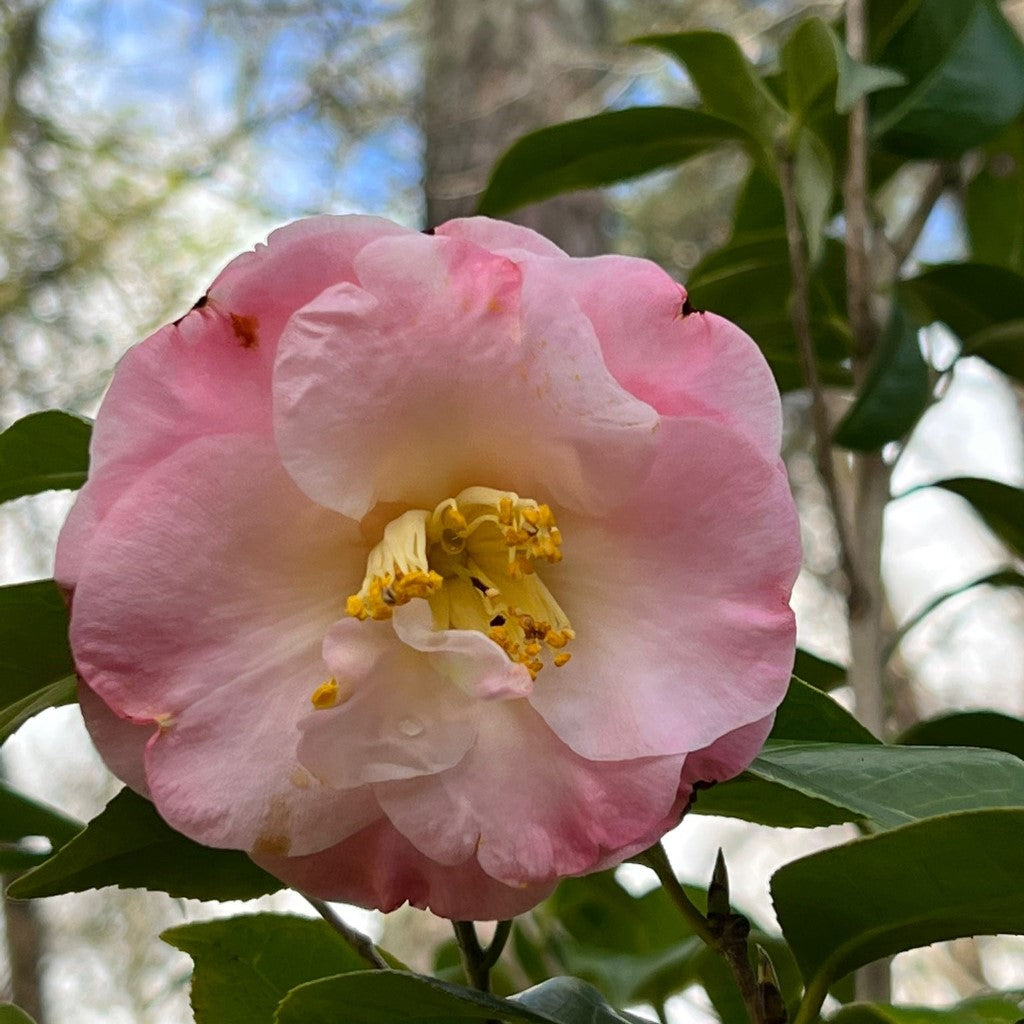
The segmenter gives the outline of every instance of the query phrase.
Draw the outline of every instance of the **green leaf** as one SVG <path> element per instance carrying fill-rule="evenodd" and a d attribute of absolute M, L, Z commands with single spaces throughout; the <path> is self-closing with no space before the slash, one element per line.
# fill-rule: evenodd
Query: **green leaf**
<path fill-rule="evenodd" d="M 1002 569 L 971 580 L 949 591 L 942 593 L 929 601 L 906 621 L 900 625 L 891 639 L 886 650 L 886 657 L 890 656 L 906 636 L 911 631 L 941 605 L 950 599 L 981 586 L 1024 588 L 1024 574 L 1012 569 Z"/>
<path fill-rule="evenodd" d="M 76 701 L 77 682 L 75 676 L 68 676 L 31 693 L 0 710 L 0 744 L 5 741 L 33 716 L 49 708 L 70 704 Z"/>
<path fill-rule="evenodd" d="M 1022 1007 L 1019 1003 L 992 994 L 938 1009 L 929 1007 L 907 1006 L 893 1006 L 888 1004 L 862 1003 L 844 1007 L 829 1018 L 829 1024 L 1016 1024 L 1021 1017 Z"/>
<path fill-rule="evenodd" d="M 0 842 L 15 842 L 28 836 L 41 836 L 47 838 L 56 846 L 62 845 L 75 836 L 85 826 L 54 809 L 38 803 L 0 783 Z"/>
<path fill-rule="evenodd" d="M 563 1024 L 647 1024 L 643 1019 L 631 1014 L 613 1009 L 595 988 L 575 978 L 559 977 L 544 982 L 518 995 L 514 1000 L 518 1003 Z"/>
<path fill-rule="evenodd" d="M 979 934 L 1024 933 L 1024 889 L 1019 882 L 1024 873 L 1024 809 L 1000 809 L 954 814 L 928 819 L 814 854 L 783 866 L 772 878 L 771 890 L 780 925 L 806 980 L 821 993 L 829 982 L 884 956 L 943 940 Z"/>
<path fill-rule="evenodd" d="M 66 412 L 51 410 L 29 415 L 17 421 L 0 434 L 0 502 L 55 489 L 78 489 L 84 484 L 89 466 L 88 446 L 91 433 L 91 424 L 88 420 Z"/>
<path fill-rule="evenodd" d="M 692 810 L 697 813 L 732 817 L 774 827 L 818 827 L 844 823 L 858 816 L 846 805 L 838 805 L 819 794 L 811 794 L 806 786 L 793 786 L 748 772 L 736 778 L 698 791 Z M 847 744 L 878 744 L 878 740 L 848 712 L 826 695 L 795 676 L 777 713 L 770 739 L 777 741 L 823 741 Z"/>
<path fill-rule="evenodd" d="M 272 1024 L 278 1004 L 295 986 L 321 978 L 367 969 L 367 965 L 340 935 L 322 920 L 266 913 L 195 923 L 167 929 L 160 938 L 190 956 L 194 962 L 190 1001 L 197 1024 Z"/>
<path fill-rule="evenodd" d="M 744 242 L 749 236 L 760 240 L 767 235 L 785 231 L 785 216 L 779 183 L 758 165 L 753 164 L 738 194 L 733 212 L 733 230 L 729 246 Z"/>
<path fill-rule="evenodd" d="M 789 298 L 793 285 L 784 228 L 757 235 L 747 233 L 708 255 L 692 270 L 687 285 L 694 308 L 711 310 L 735 322 L 755 340 L 765 356 L 782 391 L 805 388 L 789 312 Z M 850 334 L 845 312 L 845 276 L 842 246 L 828 239 L 821 264 L 811 276 L 811 327 L 815 342 L 820 375 L 826 383 L 847 386 L 851 377 L 844 363 L 848 359 Z"/>
<path fill-rule="evenodd" d="M 557 1018 L 502 999 L 436 979 L 397 971 L 370 971 L 348 974 L 306 983 L 292 989 L 279 1005 L 275 1024 L 399 1024 L 406 1021 L 421 1024 L 446 1024 L 466 1020 L 494 1020 L 543 1024 L 552 1024 Z"/>
<path fill-rule="evenodd" d="M 782 48 L 781 63 L 785 79 L 789 109 L 802 121 L 813 108 L 824 99 L 828 99 L 835 111 L 847 114 L 859 98 L 869 93 L 903 84 L 906 78 L 898 71 L 864 64 L 853 59 L 832 27 L 820 17 L 810 17 L 801 21 Z"/>
<path fill-rule="evenodd" d="M 931 485 L 954 493 L 965 499 L 979 515 L 986 524 L 1017 557 L 1024 558 L 1024 490 L 999 482 L 987 479 L 963 477 L 939 481 Z"/>
<path fill-rule="evenodd" d="M 894 828 L 915 820 L 953 812 L 1005 807 L 1024 808 L 1024 761 L 1001 751 L 953 747 L 888 747 L 880 745 L 791 742 L 769 742 L 750 767 L 749 774 L 850 811 L 850 819 L 865 818 L 884 828 Z"/>
<path fill-rule="evenodd" d="M 845 684 L 846 678 L 846 669 L 839 665 L 805 650 L 798 648 L 796 652 L 796 658 L 793 670 L 793 675 L 820 690 L 829 691 Z"/>
<path fill-rule="evenodd" d="M 919 322 L 942 321 L 962 340 L 965 355 L 977 355 L 1019 381 L 1024 381 L 1024 276 L 1008 268 L 976 263 L 956 263 L 937 266 L 899 285 L 899 295 L 913 310 Z"/>
<path fill-rule="evenodd" d="M 1024 760 L 1024 719 L 989 711 L 967 711 L 949 713 L 917 723 L 904 732 L 899 739 L 899 743 L 914 745 L 980 747 L 1004 751 Z"/>
<path fill-rule="evenodd" d="M 74 699 L 74 666 L 67 637 L 68 615 L 65 601 L 52 580 L 41 580 L 0 587 L 0 742 L 35 712 L 58 703 L 67 703 Z"/>
<path fill-rule="evenodd" d="M 966 189 L 964 212 L 971 248 L 972 259 L 977 262 L 1001 265 L 1019 273 L 1024 272 L 1024 118 L 1019 118 L 985 148 L 982 163 Z"/>
<path fill-rule="evenodd" d="M 880 62 L 905 74 L 907 85 L 875 95 L 873 128 L 882 145 L 891 152 L 914 158 L 952 158 L 990 139 L 1015 118 L 1024 104 L 1024 47 L 1002 12 L 997 0 L 924 0 L 893 36 L 879 57 Z"/>
<path fill-rule="evenodd" d="M 835 429 L 834 442 L 839 446 L 858 451 L 877 451 L 889 442 L 902 438 L 912 430 L 929 403 L 931 392 L 929 369 L 922 356 L 918 340 L 918 325 L 908 317 L 900 303 L 894 302 L 890 319 L 865 382 L 853 405 Z"/>
<path fill-rule="evenodd" d="M 756 141 L 770 160 L 777 140 L 781 137 L 787 120 L 785 111 L 746 58 L 733 38 L 723 33 L 707 31 L 696 31 L 665 35 L 651 35 L 632 40 L 637 44 L 654 46 L 672 56 L 685 67 L 701 97 L 704 111 L 725 119 L 740 127 L 751 139 Z"/>
<path fill-rule="evenodd" d="M 885 3 L 875 3 L 867 5 L 868 23 L 869 51 L 873 56 L 883 51 L 893 37 L 912 15 L 921 4 L 922 0 L 889 0 Z"/>
<path fill-rule="evenodd" d="M 19 1008 L 9 1003 L 0 1003 L 0 1024 L 35 1024 L 35 1021 L 29 1015 Z"/>
<path fill-rule="evenodd" d="M 170 829 L 147 800 L 124 788 L 87 827 L 43 864 L 20 877 L 8 890 L 12 898 L 25 899 L 85 891 L 110 885 L 165 892 L 174 897 L 207 900 L 251 899 L 279 890 L 282 884 L 258 867 L 242 852 L 205 847 Z"/>
<path fill-rule="evenodd" d="M 865 743 L 876 744 L 880 741 L 849 712 L 834 700 L 815 687 L 794 676 L 791 680 L 787 693 L 778 709 L 769 739 L 777 741 L 818 741 L 838 743 Z"/>
<path fill-rule="evenodd" d="M 816 134 L 809 129 L 805 129 L 797 135 L 794 157 L 794 180 L 796 201 L 804 228 L 810 260 L 814 265 L 820 260 L 825 240 L 824 233 L 830 217 L 835 189 L 832 162 L 827 150 Z"/>
<path fill-rule="evenodd" d="M 561 193 L 611 184 L 677 164 L 728 142 L 738 141 L 742 135 L 732 123 L 704 112 L 676 107 L 642 107 L 605 113 L 544 128 L 519 138 L 498 161 L 478 208 L 481 214 L 496 215 Z"/>

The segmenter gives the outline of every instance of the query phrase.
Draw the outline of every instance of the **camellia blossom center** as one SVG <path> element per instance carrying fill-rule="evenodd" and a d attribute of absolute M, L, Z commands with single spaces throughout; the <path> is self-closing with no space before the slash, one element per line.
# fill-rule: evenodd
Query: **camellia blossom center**
<path fill-rule="evenodd" d="M 432 511 L 417 509 L 407 511 L 387 524 L 381 541 L 369 552 L 366 575 L 359 591 L 347 598 L 346 613 L 359 619 L 387 620 L 395 608 L 417 598 L 428 601 L 435 629 L 479 630 L 501 647 L 512 661 L 524 665 L 534 679 L 544 666 L 547 656 L 557 668 L 566 664 L 571 656 L 564 648 L 576 636 L 567 617 L 535 570 L 537 560 L 554 564 L 562 560 L 560 531 L 549 506 L 507 491 L 475 485 L 439 503 Z M 319 699 L 333 704 L 333 695 L 324 692 Z M 319 690 L 312 700 L 317 706 Z"/>

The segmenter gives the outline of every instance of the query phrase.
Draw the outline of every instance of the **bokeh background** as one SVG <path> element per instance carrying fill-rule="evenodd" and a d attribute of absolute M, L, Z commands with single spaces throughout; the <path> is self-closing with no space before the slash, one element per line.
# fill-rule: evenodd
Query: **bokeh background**
<path fill-rule="evenodd" d="M 319 212 L 372 212 L 418 228 L 472 211 L 496 157 L 519 135 L 531 128 L 616 107 L 684 101 L 693 93 L 684 73 L 651 51 L 622 44 L 635 35 L 700 27 L 731 32 L 752 60 L 767 66 L 800 13 L 836 14 L 840 4 L 768 0 L 198 0 L 0 0 L 0 429 L 30 411 L 54 406 L 93 415 L 116 359 L 128 346 L 188 309 L 224 263 L 284 221 Z M 16 973 L 38 985 L 42 1023 L 174 1024 L 188 1021 L 189 959 L 154 938 L 162 927 L 239 908 L 179 902 L 154 894 L 107 890 L 5 908 L 7 943 L 0 943 L 0 998 Z M 520 214 L 575 254 L 614 251 L 651 257 L 682 281 L 703 254 L 724 242 L 744 159 L 719 151 L 675 171 L 609 190 L 553 200 Z M 985 706 L 1024 715 L 1024 603 L 1019 592 L 979 588 L 949 601 L 906 637 L 893 664 L 895 726 L 951 708 Z M 932 410 L 906 450 L 892 452 L 896 495 L 941 476 L 976 475 L 1024 485 L 1021 394 L 984 363 L 959 361 L 946 400 Z M 891 622 L 906 622 L 933 597 L 1006 564 L 1007 553 L 952 495 L 928 491 L 893 501 L 886 521 L 885 572 Z M 806 400 L 798 393 L 787 396 L 785 453 L 803 521 L 806 566 L 795 591 L 801 646 L 841 663 L 846 655 L 844 608 L 833 528 L 814 469 Z M 91 818 L 118 787 L 92 752 L 74 707 L 40 714 L 6 746 L 0 770 L 24 791 L 81 818 Z M 800 852 L 837 841 L 833 830 L 783 833 L 718 818 L 691 818 L 670 837 L 669 848 L 683 878 L 706 882 L 718 845 L 727 851 L 737 901 L 771 922 L 766 883 L 772 869 Z M 902 955 L 893 966 L 896 999 L 938 1005 L 995 987 L 1024 986 L 1024 945 L 982 938 Z M 71 498 L 47 494 L 7 505 L 0 519 L 0 583 L 49 576 L 54 537 Z M 408 909 L 388 916 L 350 910 L 346 914 L 412 965 L 428 970 L 447 925 Z M 937 206 L 914 256 L 924 263 L 960 257 L 965 244 L 956 196 Z M 669 1009 L 675 1020 L 711 1020 L 697 993 L 683 993 Z M 912 167 L 885 198 L 898 212 L 914 184 Z M 923 341 L 940 361 L 952 342 L 935 326 Z M 300 899 L 277 895 L 263 904 L 310 914 Z M 626 867 L 622 876 L 631 887 L 652 885 L 643 868 Z M 1024 2 L 1003 4 L 1018 28 L 1024 27 Z"/>

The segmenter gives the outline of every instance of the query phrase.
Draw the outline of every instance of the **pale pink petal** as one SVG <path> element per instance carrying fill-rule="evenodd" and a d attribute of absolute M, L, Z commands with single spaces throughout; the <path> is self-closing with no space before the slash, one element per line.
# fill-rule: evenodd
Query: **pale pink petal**
<path fill-rule="evenodd" d="M 312 499 L 358 519 L 382 500 L 425 509 L 473 484 L 505 488 L 572 507 L 596 507 L 613 500 L 642 471 L 653 449 L 654 410 L 622 389 L 606 371 L 592 328 L 569 298 L 541 278 L 524 283 L 517 265 L 468 243 L 442 238 L 419 236 L 381 239 L 362 250 L 355 264 L 362 289 L 347 285 L 326 290 L 291 319 L 282 339 L 274 385 L 276 436 L 286 467 Z"/>
<path fill-rule="evenodd" d="M 507 884 L 542 883 L 558 876 L 586 872 L 610 850 L 617 849 L 645 833 L 668 812 L 677 794 L 682 756 L 621 762 L 586 762 L 560 742 L 525 700 L 490 704 L 480 719 L 478 740 L 472 751 L 455 767 L 435 777 L 380 784 L 374 788 L 380 804 L 394 825 L 422 852 L 442 864 L 460 864 L 475 852 L 485 873 Z"/>
<path fill-rule="evenodd" d="M 157 728 L 152 722 L 139 724 L 119 715 L 86 685 L 79 681 L 78 690 L 78 701 L 85 724 L 95 745 L 108 769 L 132 789 L 148 798 L 149 792 L 144 767 L 145 748 Z"/>
<path fill-rule="evenodd" d="M 92 541 L 72 606 L 71 637 L 79 675 L 102 699 L 132 721 L 157 725 L 146 753 L 148 786 L 159 811 L 175 828 L 206 844 L 246 848 L 275 843 L 303 851 L 322 848 L 365 822 L 372 800 L 325 791 L 299 767 L 296 756 L 300 719 L 314 712 L 309 697 L 325 675 L 320 643 L 331 622 L 342 614 L 347 585 L 362 572 L 364 549 L 356 525 L 308 501 L 281 468 L 266 440 L 222 436 L 193 441 L 143 475 L 108 513 Z"/>
<path fill-rule="evenodd" d="M 613 760 L 678 753 L 704 748 L 729 731 L 764 718 L 780 703 L 789 679 L 794 643 L 794 619 L 787 600 L 800 562 L 798 524 L 782 467 L 768 463 L 738 436 L 714 422 L 696 419 L 664 420 L 659 455 L 647 483 L 628 506 L 598 520 L 562 513 L 564 561 L 542 574 L 576 630 L 571 663 L 558 670 L 557 684 L 537 685 L 530 700 L 565 743 L 585 757 Z"/>
<path fill-rule="evenodd" d="M 453 629 L 437 630 L 433 628 L 430 609 L 425 602 L 415 601 L 396 610 L 393 619 L 395 634 L 409 648 L 429 654 L 427 662 L 433 670 L 464 693 L 485 700 L 522 698 L 532 693 L 534 682 L 525 666 L 511 661 L 499 647 L 481 632 L 474 630 Z"/>
<path fill-rule="evenodd" d="M 254 861 L 296 889 L 327 900 L 347 903 L 388 912 L 406 903 L 453 920 L 505 920 L 526 912 L 553 891 L 555 882 L 522 886 L 508 886 L 487 875 L 472 856 L 464 863 L 451 866 L 440 865 L 422 854 L 386 821 L 381 821 L 329 849 L 306 857 L 254 856 Z"/>
<path fill-rule="evenodd" d="M 782 421 L 777 385 L 765 360 L 755 343 L 737 326 L 712 313 L 684 311 L 685 290 L 650 261 L 620 256 L 602 256 L 568 261 L 538 261 L 541 272 L 555 278 L 569 291 L 594 326 L 609 370 L 625 388 L 666 416 L 700 416 L 723 422 L 742 435 L 769 459 L 778 458 Z"/>
<path fill-rule="evenodd" d="M 567 254 L 558 246 L 532 229 L 516 224 L 483 217 L 469 217 L 449 221 L 435 228 L 436 235 L 468 241 L 490 251 L 516 260 L 529 255 L 567 259 Z"/>
<path fill-rule="evenodd" d="M 324 661 L 347 698 L 337 706 L 317 711 L 300 723 L 299 761 L 313 776 L 329 785 L 343 790 L 371 783 L 438 773 L 458 763 L 476 741 L 478 708 L 456 686 L 433 671 L 424 655 L 398 642 L 389 622 L 360 622 L 352 618 L 335 623 L 324 642 Z"/>
<path fill-rule="evenodd" d="M 289 315 L 330 284 L 354 279 L 353 262 L 358 251 L 375 238 L 411 232 L 382 219 L 363 217 L 317 217 L 295 223 L 272 233 L 267 244 L 236 258 L 218 277 L 205 297 L 176 324 L 166 326 L 126 354 L 120 362 L 92 434 L 90 473 L 58 543 L 55 576 L 62 587 L 73 588 L 92 532 L 117 498 L 140 474 L 193 439 L 219 434 L 252 434 L 268 437 L 272 434 L 270 381 L 280 332 Z"/>

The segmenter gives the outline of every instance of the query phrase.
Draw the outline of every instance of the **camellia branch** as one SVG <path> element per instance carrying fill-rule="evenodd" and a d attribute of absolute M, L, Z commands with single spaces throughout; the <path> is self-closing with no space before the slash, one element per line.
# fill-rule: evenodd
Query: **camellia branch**
<path fill-rule="evenodd" d="M 391 969 L 368 936 L 348 925 L 328 903 L 303 893 L 305 899 L 314 907 L 321 916 L 353 949 L 356 953 L 372 967 L 381 970 Z"/>
<path fill-rule="evenodd" d="M 765 1013 L 765 1002 L 751 964 L 748 947 L 749 921 L 742 915 L 733 912 L 729 904 L 728 878 L 722 853 L 719 853 L 708 894 L 708 912 L 707 917 L 693 904 L 671 866 L 663 846 L 660 842 L 632 859 L 649 867 L 654 871 L 665 890 L 694 932 L 711 948 L 716 950 L 730 967 L 744 1003 L 751 1024 L 771 1024 Z"/>
<path fill-rule="evenodd" d="M 793 280 L 793 295 L 790 313 L 803 375 L 811 396 L 816 462 L 836 526 L 841 562 L 851 597 L 857 593 L 859 585 L 853 553 L 852 541 L 841 497 L 832 454 L 831 426 L 823 389 L 818 372 L 810 321 L 809 278 L 806 241 L 796 201 L 795 171 L 792 153 L 780 153 L 779 174 L 785 215 L 787 244 Z"/>
<path fill-rule="evenodd" d="M 490 992 L 490 972 L 499 959 L 509 936 L 512 924 L 511 919 L 498 922 L 490 944 L 486 947 L 481 946 L 477 935 L 475 925 L 472 921 L 452 921 L 453 927 L 467 977 L 472 986 L 484 992 Z"/>

